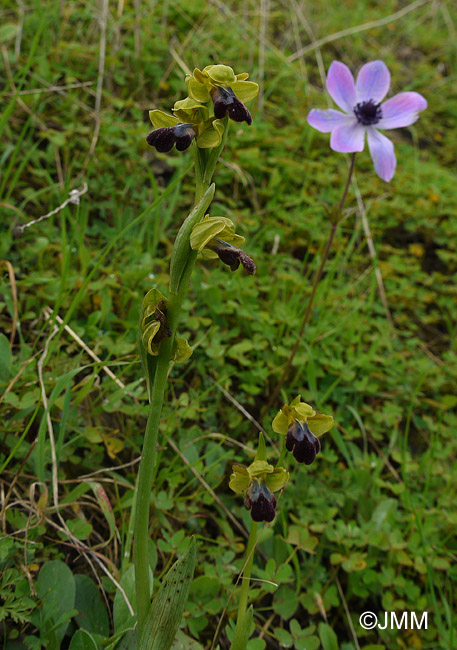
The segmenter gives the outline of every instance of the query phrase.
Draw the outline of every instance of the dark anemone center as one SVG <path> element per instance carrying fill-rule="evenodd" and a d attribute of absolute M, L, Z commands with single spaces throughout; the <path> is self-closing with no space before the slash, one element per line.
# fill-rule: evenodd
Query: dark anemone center
<path fill-rule="evenodd" d="M 381 107 L 379 103 L 375 103 L 371 98 L 370 100 L 362 102 L 357 103 L 354 109 L 355 114 L 359 123 L 366 126 L 376 124 L 381 120 L 382 116 L 382 112 Z"/>

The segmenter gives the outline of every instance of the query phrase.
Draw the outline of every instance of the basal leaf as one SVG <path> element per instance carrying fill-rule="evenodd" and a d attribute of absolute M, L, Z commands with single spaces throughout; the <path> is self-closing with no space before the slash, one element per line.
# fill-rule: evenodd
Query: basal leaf
<path fill-rule="evenodd" d="M 195 539 L 193 538 L 186 553 L 174 563 L 153 600 L 146 619 L 145 626 L 139 645 L 139 650 L 169 650 L 175 638 L 181 622 L 194 572 L 196 553 Z"/>

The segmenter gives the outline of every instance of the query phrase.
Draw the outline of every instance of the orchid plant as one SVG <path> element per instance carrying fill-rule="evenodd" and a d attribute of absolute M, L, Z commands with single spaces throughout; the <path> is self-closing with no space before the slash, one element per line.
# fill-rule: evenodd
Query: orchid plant
<path fill-rule="evenodd" d="M 173 566 L 151 604 L 148 547 L 150 498 L 152 486 L 161 413 L 171 364 L 186 361 L 192 353 L 191 345 L 177 334 L 183 303 L 198 254 L 204 259 L 218 258 L 234 271 L 241 265 L 250 274 L 255 273 L 255 263 L 239 246 L 245 239 L 236 233 L 234 223 L 228 218 L 206 214 L 216 190 L 212 178 L 227 137 L 229 121 L 252 123 L 251 114 L 243 102 L 254 98 L 258 91 L 258 84 L 247 80 L 248 73 L 236 75 L 230 66 L 219 64 L 210 66 L 187 75 L 188 97 L 175 103 L 171 114 L 158 110 L 150 110 L 150 118 L 154 128 L 146 138 L 148 144 L 161 153 L 169 152 L 175 146 L 178 151 L 192 150 L 195 170 L 195 204 L 178 232 L 171 255 L 169 292 L 167 297 L 154 287 L 145 295 L 140 319 L 139 344 L 146 376 L 150 404 L 135 494 L 134 545 L 135 582 L 137 601 L 138 631 L 138 648 L 142 650 L 168 650 L 179 626 L 194 570 L 195 556 L 195 542 L 191 542 L 188 552 Z"/>
<path fill-rule="evenodd" d="M 257 84 L 248 80 L 248 73 L 236 74 L 229 66 L 218 64 L 195 70 L 185 77 L 189 96 L 175 103 L 171 114 L 155 109 L 149 113 L 153 128 L 146 139 L 160 153 L 192 149 L 196 179 L 195 205 L 178 232 L 171 257 L 169 293 L 168 297 L 154 287 L 145 295 L 140 321 L 140 347 L 147 380 L 150 408 L 135 495 L 135 576 L 138 617 L 138 650 L 169 650 L 180 622 L 194 570 L 195 542 L 190 544 L 188 553 L 174 565 L 151 604 L 148 562 L 149 510 L 160 418 L 171 363 L 186 362 L 192 353 L 191 345 L 177 334 L 183 304 L 197 256 L 203 259 L 219 259 L 234 271 L 241 266 L 250 275 L 257 271 L 253 260 L 240 246 L 245 239 L 236 233 L 232 219 L 206 214 L 216 190 L 212 178 L 227 136 L 229 121 L 252 123 L 252 116 L 244 102 L 254 99 L 258 91 Z M 390 181 L 395 173 L 396 161 L 392 142 L 379 131 L 408 126 L 414 123 L 428 104 L 418 92 L 402 92 L 383 102 L 390 86 L 390 73 L 383 61 L 372 61 L 362 67 L 355 81 L 346 65 L 335 60 L 330 67 L 327 80 L 327 90 L 340 109 L 312 109 L 308 116 L 309 125 L 324 133 L 331 133 L 330 146 L 335 152 L 352 153 L 347 177 L 340 202 L 329 210 L 331 230 L 313 285 L 297 340 L 267 408 L 276 398 L 285 380 L 312 309 L 313 301 L 343 210 L 354 170 L 355 154 L 364 150 L 365 133 L 376 173 L 385 181 Z M 258 524 L 270 524 L 275 518 L 279 496 L 289 480 L 289 471 L 283 464 L 289 451 L 296 462 L 311 466 L 321 449 L 320 437 L 333 427 L 333 416 L 319 413 L 298 396 L 279 410 L 272 423 L 272 429 L 281 436 L 281 448 L 276 466 L 268 461 L 264 435 L 260 434 L 256 456 L 249 466 L 233 465 L 229 486 L 237 495 L 242 495 L 252 520 L 246 551 L 236 624 L 231 650 L 245 650 L 252 629 L 253 609 L 248 606 L 249 584 L 254 552 L 258 539 Z"/>

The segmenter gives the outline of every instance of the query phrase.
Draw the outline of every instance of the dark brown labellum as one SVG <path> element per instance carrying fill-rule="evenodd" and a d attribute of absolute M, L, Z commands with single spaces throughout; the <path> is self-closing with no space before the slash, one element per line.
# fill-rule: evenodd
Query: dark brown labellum
<path fill-rule="evenodd" d="M 321 448 L 321 445 L 319 440 L 310 430 L 307 423 L 303 424 L 296 420 L 289 428 L 286 439 L 286 446 L 287 450 L 292 452 L 297 461 L 309 465 L 313 463 Z"/>
<path fill-rule="evenodd" d="M 263 522 L 261 521 L 272 522 L 275 516 L 276 498 L 263 481 L 254 480 L 247 492 L 244 500 L 244 504 L 247 509 L 251 511 L 251 518 L 256 522 Z"/>
<path fill-rule="evenodd" d="M 249 257 L 245 251 L 228 243 L 223 240 L 216 238 L 210 247 L 218 255 L 222 262 L 230 267 L 232 271 L 237 270 L 241 264 L 249 274 L 255 274 L 256 268 L 254 261 Z"/>
<path fill-rule="evenodd" d="M 236 122 L 241 122 L 245 121 L 248 125 L 252 125 L 252 116 L 247 108 L 236 96 L 231 87 L 227 86 L 226 88 L 218 86 L 219 87 L 211 89 L 211 95 L 214 107 L 214 114 L 217 119 L 222 119 L 228 113 L 230 119 Z"/>
<path fill-rule="evenodd" d="M 180 151 L 186 150 L 190 145 L 196 134 L 192 124 L 178 124 L 175 126 L 165 127 L 156 129 L 147 135 L 146 140 L 150 146 L 154 146 L 160 153 L 168 153 L 176 144 L 176 149 Z"/>

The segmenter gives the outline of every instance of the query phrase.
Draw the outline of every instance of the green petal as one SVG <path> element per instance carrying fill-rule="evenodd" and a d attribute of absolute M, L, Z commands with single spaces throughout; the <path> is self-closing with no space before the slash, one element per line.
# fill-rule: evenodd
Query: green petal
<path fill-rule="evenodd" d="M 222 233 L 220 238 L 227 242 L 227 243 L 231 244 L 235 246 L 239 246 L 245 242 L 245 238 L 242 236 L 236 234 L 236 233 L 232 234 L 228 233 Z"/>
<path fill-rule="evenodd" d="M 237 464 L 232 467 L 232 472 L 229 483 L 229 487 L 236 493 L 241 494 L 247 491 L 250 484 L 250 480 L 249 475 L 246 468 Z"/>
<path fill-rule="evenodd" d="M 208 80 L 208 76 L 205 71 L 201 71 L 197 68 L 195 68 L 192 75 L 196 81 L 202 84 L 206 84 L 204 83 Z M 209 67 L 211 66 L 206 66 Z M 187 76 L 186 79 L 187 81 Z"/>
<path fill-rule="evenodd" d="M 149 115 L 151 122 L 155 129 L 167 127 L 171 126 L 175 126 L 179 121 L 175 116 L 171 115 L 159 110 L 149 110 Z"/>
<path fill-rule="evenodd" d="M 197 136 L 196 140 L 198 147 L 203 148 L 213 148 L 218 147 L 222 140 L 223 127 L 221 132 L 215 123 L 220 121 L 219 120 L 215 120 L 204 128 L 203 132 Z"/>
<path fill-rule="evenodd" d="M 205 248 L 201 253 L 201 259 L 204 260 L 210 260 L 219 259 L 217 254 L 213 251 L 207 248 Z"/>
<path fill-rule="evenodd" d="M 272 427 L 274 432 L 281 434 L 286 435 L 288 431 L 289 425 L 289 421 L 287 415 L 284 414 L 282 410 L 280 410 L 274 419 L 272 423 Z"/>
<path fill-rule="evenodd" d="M 332 428 L 334 422 L 332 416 L 321 414 L 317 414 L 307 420 L 308 427 L 313 434 L 317 436 L 321 436 Z"/>
<path fill-rule="evenodd" d="M 157 321 L 153 321 L 147 325 L 143 332 L 142 338 L 143 344 L 149 354 L 153 356 L 157 356 L 159 352 L 159 345 L 152 342 L 154 338 L 158 332 L 161 326 L 161 323 Z"/>
<path fill-rule="evenodd" d="M 189 344 L 184 338 L 176 337 L 174 344 L 173 351 L 173 360 L 177 363 L 181 363 L 187 361 L 193 353 L 193 348 Z"/>
<path fill-rule="evenodd" d="M 205 108 L 200 102 L 191 97 L 186 98 L 175 102 L 173 109 L 173 111 L 182 110 L 186 111 L 190 111 L 196 109 Z"/>
<path fill-rule="evenodd" d="M 263 460 L 255 460 L 247 469 L 249 475 L 251 479 L 260 476 L 264 475 L 266 473 L 271 473 L 274 471 L 274 467 L 267 462 Z"/>
<path fill-rule="evenodd" d="M 190 244 L 192 249 L 200 253 L 210 241 L 224 230 L 225 226 L 223 221 L 212 219 L 207 216 L 204 220 L 194 226 L 190 238 Z"/>
<path fill-rule="evenodd" d="M 157 307 L 160 302 L 164 302 L 166 304 L 168 302 L 164 295 L 157 289 L 153 288 L 154 289 L 149 290 L 144 297 L 142 305 L 142 328 L 144 328 L 146 320 L 156 311 Z"/>
<path fill-rule="evenodd" d="M 208 117 L 209 113 L 208 108 L 188 97 L 186 100 L 181 100 L 175 103 L 173 110 L 174 115 L 183 123 L 191 123 L 199 126 L 199 129 L 204 129 L 204 124 Z"/>
<path fill-rule="evenodd" d="M 228 66 L 222 64 L 218 64 L 205 67 L 204 70 L 208 75 L 212 81 L 213 81 L 217 84 L 224 85 L 230 85 L 236 81 L 236 77 L 232 68 Z"/>
<path fill-rule="evenodd" d="M 241 74 L 237 74 L 236 77 L 237 81 L 242 81 L 246 80 L 249 76 L 249 73 L 239 73 Z"/>
<path fill-rule="evenodd" d="M 275 468 L 274 472 L 267 475 L 265 480 L 267 486 L 272 492 L 276 492 L 280 490 L 284 487 L 287 482 L 289 478 L 289 473 L 283 468 Z"/>
<path fill-rule="evenodd" d="M 240 101 L 245 102 L 253 99 L 257 96 L 259 89 L 258 83 L 247 81 L 237 81 L 230 85 L 233 91 Z"/>
<path fill-rule="evenodd" d="M 210 95 L 206 86 L 198 81 L 194 77 L 190 77 L 186 82 L 188 87 L 189 96 L 195 100 L 199 102 L 206 102 L 210 100 Z"/>
<path fill-rule="evenodd" d="M 311 406 L 304 402 L 301 402 L 293 407 L 296 415 L 296 419 L 303 421 L 307 420 L 309 418 L 314 416 L 316 412 Z"/>
<path fill-rule="evenodd" d="M 234 234 L 235 232 L 235 226 L 233 222 L 230 218 L 221 216 L 215 216 L 213 217 L 209 217 L 209 220 L 217 220 L 224 223 L 224 227 L 226 232 L 224 232 L 224 235 L 228 236 L 230 234 Z"/>
<path fill-rule="evenodd" d="M 224 132 L 225 127 L 224 124 L 224 119 L 214 119 L 212 122 L 212 126 L 219 134 L 222 140 L 222 136 Z"/>

